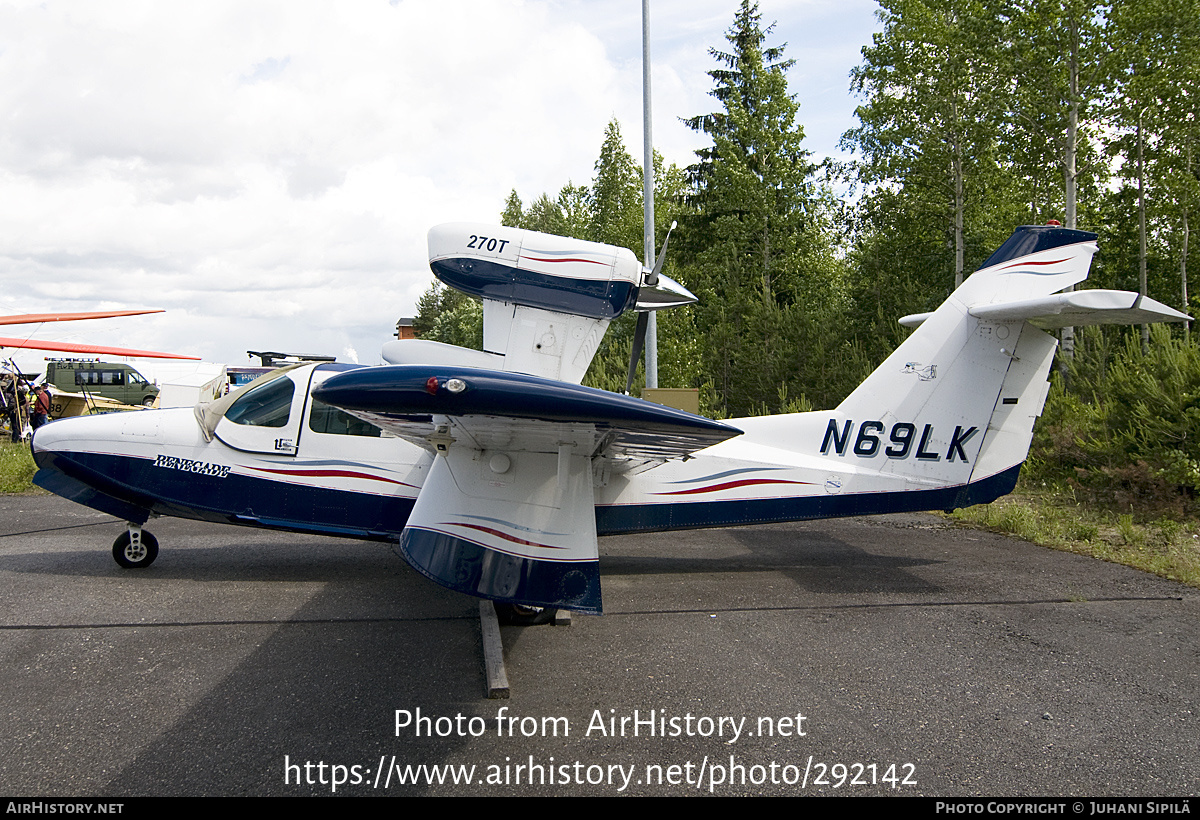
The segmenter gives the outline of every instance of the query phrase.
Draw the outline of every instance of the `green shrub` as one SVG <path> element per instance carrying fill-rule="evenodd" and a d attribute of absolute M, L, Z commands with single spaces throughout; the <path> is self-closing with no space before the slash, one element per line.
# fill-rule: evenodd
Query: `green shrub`
<path fill-rule="evenodd" d="M 1143 353 L 1137 331 L 1128 331 L 1123 339 L 1091 327 L 1081 337 L 1080 352 L 1069 366 L 1066 377 L 1055 373 L 1041 422 L 1035 432 L 1028 473 L 1034 478 L 1069 483 L 1089 500 L 1119 511 L 1145 510 L 1181 516 L 1193 512 L 1200 489 L 1200 349 L 1172 335 L 1168 328 L 1155 326 L 1147 353 Z"/>

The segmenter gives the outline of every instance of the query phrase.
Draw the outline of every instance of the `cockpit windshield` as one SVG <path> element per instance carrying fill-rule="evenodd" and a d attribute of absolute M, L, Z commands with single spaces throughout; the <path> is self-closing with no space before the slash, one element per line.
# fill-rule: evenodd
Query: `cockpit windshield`
<path fill-rule="evenodd" d="M 210 403 L 203 403 L 195 405 L 194 414 L 206 440 L 211 441 L 218 423 L 237 404 L 252 391 L 257 391 L 305 364 L 298 364 L 277 369 L 264 374 L 240 389 Z M 268 394 L 260 394 L 237 412 L 239 418 L 262 419 L 273 418 L 268 408 L 271 404 Z M 275 400 L 278 401 L 283 389 L 288 391 L 282 422 L 278 424 L 266 424 L 261 421 L 240 421 L 236 418 L 229 419 L 240 424 L 256 424 L 260 426 L 281 426 L 286 425 L 294 383 L 291 379 L 285 378 L 287 385 L 276 386 Z"/>

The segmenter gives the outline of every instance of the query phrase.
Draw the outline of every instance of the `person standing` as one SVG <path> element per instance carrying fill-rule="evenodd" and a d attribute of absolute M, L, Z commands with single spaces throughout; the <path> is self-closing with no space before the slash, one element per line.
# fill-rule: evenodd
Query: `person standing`
<path fill-rule="evenodd" d="M 30 395 L 25 381 L 14 373 L 13 379 L 16 396 L 16 413 L 18 425 L 17 441 L 23 440 L 30 413 Z"/>
<path fill-rule="evenodd" d="M 49 389 L 43 384 L 39 384 L 34 387 L 34 400 L 31 407 L 31 426 L 34 431 L 47 422 L 50 411 L 51 399 L 51 394 Z"/>
<path fill-rule="evenodd" d="M 0 400 L 4 415 L 8 418 L 11 432 L 11 441 L 18 444 L 21 440 L 22 424 L 15 377 L 7 374 L 0 377 Z"/>

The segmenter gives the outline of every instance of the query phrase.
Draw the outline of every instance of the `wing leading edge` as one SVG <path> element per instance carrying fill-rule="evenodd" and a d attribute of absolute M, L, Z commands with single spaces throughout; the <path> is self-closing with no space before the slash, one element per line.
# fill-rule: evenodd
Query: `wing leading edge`
<path fill-rule="evenodd" d="M 512 448 L 540 452 L 557 452 L 552 440 L 562 426 L 587 425 L 597 432 L 602 453 L 615 457 L 677 459 L 741 434 L 741 430 L 723 423 L 664 406 L 584 386 L 515 373 L 456 366 L 428 365 L 400 365 L 357 369 L 331 377 L 313 391 L 316 399 L 367 419 L 403 437 L 428 439 L 436 416 L 449 417 L 460 432 L 471 431 L 482 440 L 477 443 L 489 450 L 488 441 L 513 440 Z"/>
<path fill-rule="evenodd" d="M 312 392 L 317 399 L 368 420 L 438 453 L 399 540 L 404 558 L 425 575 L 451 589 L 507 603 L 564 608 L 597 613 L 602 612 L 595 517 L 596 459 L 656 461 L 682 457 L 740 434 L 737 428 L 670 408 L 582 386 L 518 374 L 461 367 L 406 365 L 355 370 L 331 377 Z"/>

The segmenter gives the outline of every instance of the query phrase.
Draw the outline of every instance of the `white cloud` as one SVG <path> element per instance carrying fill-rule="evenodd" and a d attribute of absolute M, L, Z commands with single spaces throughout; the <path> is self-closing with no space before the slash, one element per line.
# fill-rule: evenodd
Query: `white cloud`
<path fill-rule="evenodd" d="M 325 3 L 309 0 L 184 3 L 49 1 L 0 4 L 0 187 L 0 311 L 83 310 L 99 305 L 166 307 L 169 313 L 92 325 L 53 325 L 37 329 L 39 337 L 193 352 L 211 360 L 240 362 L 247 347 L 336 353 L 355 349 L 367 363 L 430 281 L 423 242 L 428 226 L 448 220 L 495 221 L 511 188 L 528 198 L 589 178 L 607 120 L 619 117 L 631 152 L 641 153 L 641 5 L 630 0 L 480 0 Z M 655 143 L 669 160 L 685 165 L 700 142 L 677 118 L 711 109 L 708 46 L 721 46 L 737 3 L 671 1 L 654 6 Z M 781 16 L 777 36 L 801 62 L 799 17 L 829 20 L 829 6 L 764 2 L 764 22 Z"/>

